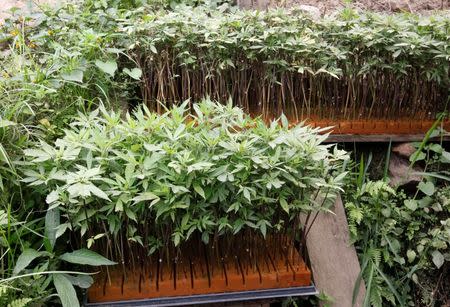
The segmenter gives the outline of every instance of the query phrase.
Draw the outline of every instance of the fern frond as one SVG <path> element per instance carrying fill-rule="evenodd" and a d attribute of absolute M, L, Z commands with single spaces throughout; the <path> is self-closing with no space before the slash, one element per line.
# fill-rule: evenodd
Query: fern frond
<path fill-rule="evenodd" d="M 385 196 L 388 196 L 384 194 L 388 194 L 395 195 L 395 190 L 388 185 L 385 181 L 370 181 L 366 183 L 365 187 L 365 191 L 373 197 Z"/>
<path fill-rule="evenodd" d="M 371 248 L 368 252 L 371 258 L 374 263 L 375 266 L 379 267 L 381 260 L 381 249 Z"/>
<path fill-rule="evenodd" d="M 382 298 L 380 288 L 378 284 L 377 283 L 373 283 L 375 284 L 372 284 L 372 288 L 370 292 L 370 301 L 372 306 L 377 307 L 382 307 Z"/>
<path fill-rule="evenodd" d="M 363 212 L 362 208 L 354 207 L 354 208 L 350 210 L 349 214 L 351 219 L 357 224 L 360 224 L 363 218 Z"/>
<path fill-rule="evenodd" d="M 353 239 L 357 237 L 357 228 L 355 224 L 351 223 L 351 225 L 349 222 L 349 229 L 350 235 Z"/>
<path fill-rule="evenodd" d="M 394 295 L 388 288 L 384 287 L 380 287 L 381 295 L 384 299 L 390 302 L 395 306 L 396 304 L 395 297 Z"/>

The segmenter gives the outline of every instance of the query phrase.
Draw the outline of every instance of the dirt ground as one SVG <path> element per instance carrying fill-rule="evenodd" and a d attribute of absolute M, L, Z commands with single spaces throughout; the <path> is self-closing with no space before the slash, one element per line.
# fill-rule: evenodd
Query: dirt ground
<path fill-rule="evenodd" d="M 34 5 L 34 1 L 20 0 L 0 0 L 0 12 L 4 13 L 13 7 L 18 7 L 28 9 L 32 7 Z"/>
<path fill-rule="evenodd" d="M 388 12 L 406 11 L 415 12 L 420 12 L 434 10 L 446 10 L 450 9 L 450 0 L 354 0 L 349 2 L 355 7 L 368 10 Z M 282 0 L 278 1 L 284 6 L 290 7 L 294 4 L 305 5 L 311 5 L 317 7 L 321 12 L 323 14 L 343 7 L 345 2 L 344 0 Z"/>
<path fill-rule="evenodd" d="M 17 7 L 22 9 L 26 11 L 30 11 L 31 9 L 37 5 L 44 3 L 55 3 L 62 2 L 59 0 L 0 0 L 0 20 L 4 18 L 9 15 L 9 10 L 14 7 Z"/>
<path fill-rule="evenodd" d="M 357 8 L 388 12 L 403 11 L 420 12 L 434 10 L 446 10 L 450 9 L 450 0 L 350 0 L 353 6 L 357 7 Z M 323 15 L 343 7 L 346 0 L 262 0 L 252 0 L 252 3 L 257 3 L 261 2 L 266 3 L 270 2 L 274 6 L 279 6 L 290 7 L 294 5 L 311 5 L 317 7 Z M 20 7 L 29 10 L 38 3 L 59 3 L 63 1 L 59 0 L 0 0 L 0 20 L 6 16 L 9 9 L 13 7 Z"/>

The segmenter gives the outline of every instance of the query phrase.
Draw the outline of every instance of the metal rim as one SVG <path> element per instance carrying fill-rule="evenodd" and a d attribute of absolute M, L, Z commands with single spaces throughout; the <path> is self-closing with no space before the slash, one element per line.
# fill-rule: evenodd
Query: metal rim
<path fill-rule="evenodd" d="M 249 301 L 276 298 L 307 296 L 317 295 L 318 291 L 314 285 L 309 286 L 273 289 L 256 290 L 235 292 L 220 293 L 216 293 L 200 295 L 183 296 L 175 297 L 167 297 L 139 300 L 119 301 L 113 302 L 91 303 L 86 303 L 85 306 L 93 307 L 98 306 L 112 306 L 110 307 L 119 306 L 182 306 L 203 304 L 220 303 L 230 302 Z"/>

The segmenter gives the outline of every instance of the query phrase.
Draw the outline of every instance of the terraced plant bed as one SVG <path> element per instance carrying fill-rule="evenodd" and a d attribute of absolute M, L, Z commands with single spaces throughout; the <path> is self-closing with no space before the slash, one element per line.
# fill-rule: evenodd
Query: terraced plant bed
<path fill-rule="evenodd" d="M 410 157 L 407 169 L 422 179 L 411 191 L 389 186 L 389 151 L 382 181 L 369 180 L 371 154 L 357 164 L 348 161 L 348 153 L 329 143 L 328 126 L 344 137 L 370 133 L 379 139 L 384 133 L 422 133 L 429 127 L 448 127 L 449 77 L 449 17 L 443 14 L 425 17 L 409 14 L 387 15 L 345 9 L 339 13 L 316 20 L 294 11 L 272 10 L 265 12 L 241 11 L 231 6 L 212 3 L 190 6 L 161 2 L 86 0 L 25 15 L 17 13 L 0 24 L 0 306 L 80 306 L 81 288 L 87 289 L 92 301 L 133 298 L 170 299 L 196 293 L 196 303 L 207 298 L 222 291 L 240 298 L 258 293 L 271 297 L 312 292 L 305 241 L 319 212 L 329 212 L 338 193 L 345 191 L 345 204 L 367 287 L 364 306 L 409 305 L 427 302 L 445 302 L 448 261 L 449 153 L 441 135 L 431 129 Z M 437 134 L 441 144 L 427 142 Z"/>

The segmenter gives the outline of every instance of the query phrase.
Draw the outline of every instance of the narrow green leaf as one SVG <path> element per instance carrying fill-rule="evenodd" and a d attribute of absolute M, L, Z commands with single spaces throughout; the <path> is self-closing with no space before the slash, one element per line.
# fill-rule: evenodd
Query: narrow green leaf
<path fill-rule="evenodd" d="M 114 265 L 118 263 L 111 261 L 95 252 L 91 251 L 87 249 L 80 249 L 72 252 L 63 254 L 59 258 L 64 261 L 71 263 L 85 265 L 97 266 L 106 265 Z"/>
<path fill-rule="evenodd" d="M 372 286 L 374 271 L 374 267 L 373 263 L 369 263 L 369 273 L 368 277 L 366 281 L 366 293 L 364 298 L 363 305 L 365 307 L 371 307 L 370 302 L 370 301 Z"/>
<path fill-rule="evenodd" d="M 45 218 L 45 234 L 53 250 L 57 238 L 56 236 L 57 228 L 60 224 L 60 211 L 58 207 L 46 211 L 47 212 Z"/>
<path fill-rule="evenodd" d="M 110 200 L 106 193 L 94 185 L 92 184 L 90 184 L 89 187 L 90 192 L 94 195 L 102 199 L 110 201 Z"/>
<path fill-rule="evenodd" d="M 59 196 L 58 190 L 54 190 L 48 194 L 46 198 L 46 202 L 47 204 L 51 204 L 56 201 L 58 200 Z"/>
<path fill-rule="evenodd" d="M 406 305 L 402 298 L 388 277 L 382 272 L 378 266 L 376 266 L 376 271 L 377 269 L 378 273 L 383 279 L 388 286 L 391 292 L 393 293 L 400 305 L 401 306 L 406 306 Z"/>
<path fill-rule="evenodd" d="M 4 119 L 0 118 L 0 128 L 4 128 L 6 127 L 13 126 L 17 125 L 17 123 Z"/>
<path fill-rule="evenodd" d="M 77 297 L 76 292 L 71 282 L 62 274 L 52 274 L 53 278 L 55 287 L 58 295 L 61 301 L 63 307 L 80 307 L 79 302 Z"/>
<path fill-rule="evenodd" d="M 153 200 L 152 205 L 157 202 L 160 198 L 158 196 L 151 192 L 146 192 L 142 193 L 132 199 L 135 203 L 137 203 L 145 201 Z"/>
<path fill-rule="evenodd" d="M 137 222 L 137 218 L 135 213 L 129 208 L 126 208 L 125 211 L 126 216 L 130 219 L 136 222 Z"/>
<path fill-rule="evenodd" d="M 42 256 L 43 253 L 30 248 L 26 248 L 18 258 L 16 262 L 16 264 L 13 271 L 13 276 L 17 275 L 19 273 L 23 270 L 35 259 L 41 256 Z"/>
<path fill-rule="evenodd" d="M 206 199 L 205 193 L 202 187 L 199 185 L 195 183 L 193 185 L 195 191 L 205 199 Z"/>
<path fill-rule="evenodd" d="M 280 204 L 283 210 L 287 213 L 289 213 L 289 206 L 287 202 L 284 198 L 280 198 Z"/>
<path fill-rule="evenodd" d="M 267 231 L 267 226 L 265 222 L 261 222 L 259 227 L 262 234 L 265 239 Z"/>

